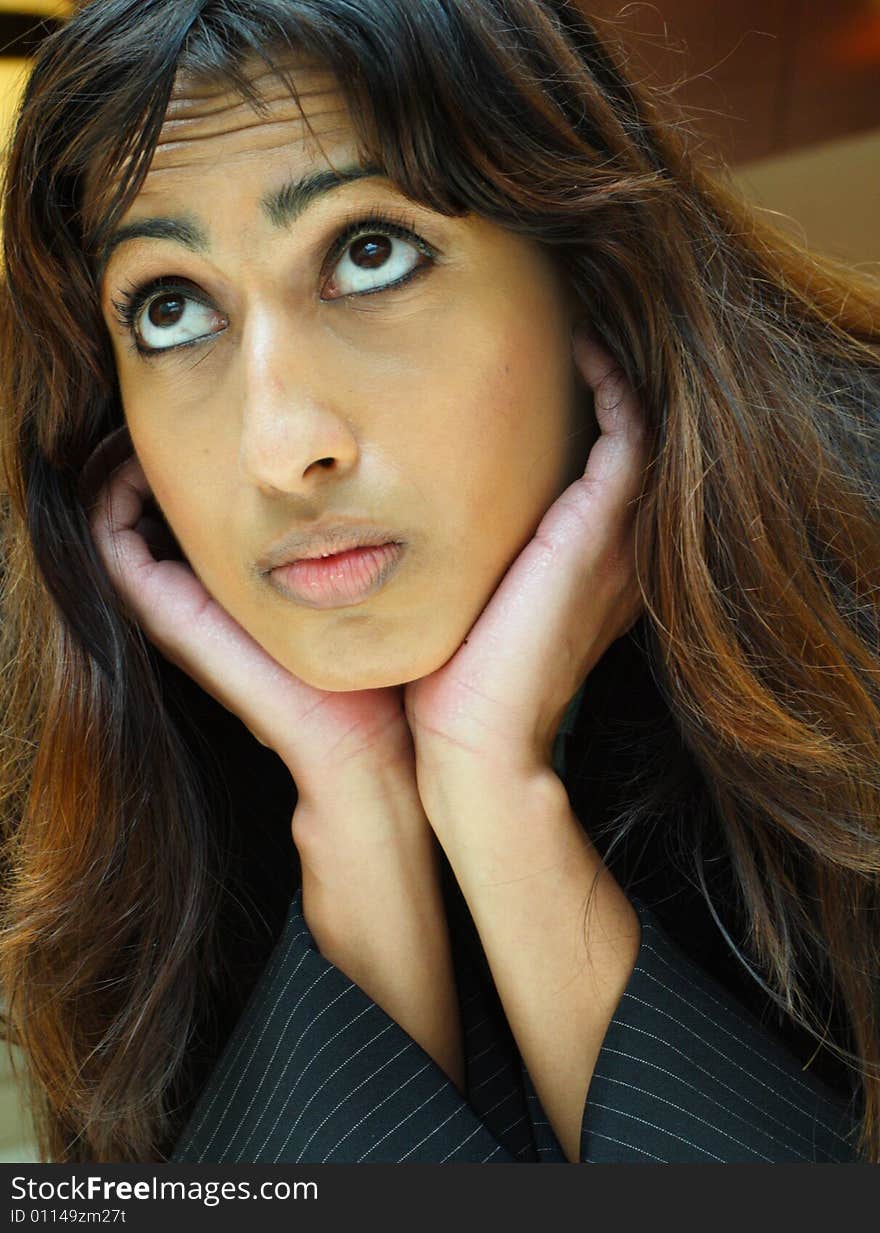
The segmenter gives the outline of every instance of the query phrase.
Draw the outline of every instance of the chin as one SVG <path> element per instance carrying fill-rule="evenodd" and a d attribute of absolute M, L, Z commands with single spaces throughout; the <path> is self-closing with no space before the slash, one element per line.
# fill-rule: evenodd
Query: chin
<path fill-rule="evenodd" d="M 328 692 L 348 692 L 397 687 L 422 678 L 439 669 L 450 658 L 449 654 L 435 655 L 431 657 L 419 656 L 401 657 L 399 662 L 385 662 L 381 664 L 371 664 L 362 660 L 357 663 L 345 664 L 341 662 L 332 663 L 291 665 L 289 670 L 312 688 Z"/>
<path fill-rule="evenodd" d="M 391 670 L 375 670 L 363 669 L 350 672 L 329 669 L 305 672 L 304 670 L 297 674 L 305 683 L 315 689 L 327 692 L 351 692 L 400 686 L 427 674 L 418 672 L 407 673 Z"/>

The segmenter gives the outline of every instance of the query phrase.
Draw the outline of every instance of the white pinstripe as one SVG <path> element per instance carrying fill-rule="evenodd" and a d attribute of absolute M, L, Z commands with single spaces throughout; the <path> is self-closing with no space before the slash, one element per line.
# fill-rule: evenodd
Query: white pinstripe
<path fill-rule="evenodd" d="M 762 1059 L 791 1082 L 795 1083 L 812 1099 L 816 1099 L 816 1092 L 802 1079 L 795 1075 L 790 1073 L 770 1059 Z M 815 1117 L 816 1123 L 828 1133 L 834 1136 L 843 1144 L 848 1146 L 845 1139 L 816 1116 L 801 1110 L 807 1116 Z M 727 1014 L 728 1009 L 722 1002 L 709 991 L 705 990 L 705 997 Z M 666 967 L 674 971 L 669 962 L 664 955 L 653 947 L 646 948 L 656 954 Z M 712 1024 L 736 1040 L 735 1035 L 707 1015 L 703 1015 Z M 739 1021 L 746 1029 L 754 1030 L 754 1026 L 740 1014 L 736 1014 Z M 751 1052 L 760 1057 L 763 1056 L 743 1039 L 740 1043 Z M 682 1001 L 681 995 L 676 995 Z M 657 980 L 656 976 L 651 978 Z"/>
<path fill-rule="evenodd" d="M 605 1109 L 608 1111 L 641 1123 L 697 1150 L 719 1162 L 724 1163 L 723 1159 L 710 1152 L 706 1149 L 663 1127 L 655 1124 L 641 1117 L 610 1106 L 594 1102 L 593 1107 Z"/>
<path fill-rule="evenodd" d="M 815 1120 L 815 1124 L 837 1138 L 841 1138 L 816 1115 L 808 1112 L 781 1092 L 776 1090 L 726 1054 L 717 1046 L 696 1033 L 686 1025 L 678 1025 L 696 1039 L 700 1040 L 703 1044 L 775 1096 L 784 1103 L 806 1118 Z M 710 1016 L 691 1003 L 686 1003 L 684 998 L 657 978 L 648 973 L 644 974 L 680 1001 L 688 1005 L 692 1011 L 745 1048 L 756 1057 L 764 1061 L 763 1055 L 725 1029 Z M 680 1023 L 667 1012 L 655 1007 L 655 1011 L 674 1022 Z M 776 1070 L 787 1078 L 792 1078 L 779 1067 L 767 1062 Z M 624 993 L 624 997 L 631 996 Z"/>
<path fill-rule="evenodd" d="M 637 1151 L 644 1155 L 649 1156 L 660 1163 L 671 1163 L 664 1159 L 655 1155 L 643 1148 L 641 1148 L 598 1131 L 589 1131 L 590 1137 L 599 1137 L 634 1151 Z M 595 1163 L 585 1159 L 582 1163 Z"/>
<path fill-rule="evenodd" d="M 799 1155 L 797 1149 L 791 1144 L 777 1138 L 769 1132 L 752 1122 L 747 1121 L 741 1114 L 725 1106 L 704 1091 L 674 1073 L 657 1064 L 613 1048 L 604 1046 L 602 1052 L 627 1058 L 642 1067 L 649 1067 L 669 1076 L 679 1085 L 687 1087 L 701 1097 L 715 1105 L 728 1115 L 741 1121 L 752 1131 L 757 1131 L 778 1146 Z M 595 1071 L 593 1076 L 609 1081 L 618 1082 L 610 1076 L 604 1076 Z"/>
<path fill-rule="evenodd" d="M 289 976 L 279 993 L 269 1017 L 263 1022 L 261 1030 L 254 1047 L 258 1047 L 266 1033 L 273 1019 L 275 1010 L 307 957 L 305 952 Z M 247 1073 L 250 1062 L 253 1058 L 254 1049 L 252 1048 L 250 1058 L 246 1061 L 238 1080 L 223 1112 L 227 1112 Z M 213 1134 L 204 1147 L 198 1158 L 199 1162 L 203 1161 L 206 1154 L 214 1140 L 222 1122 L 222 1114 L 218 1118 Z M 245 1043 L 251 1041 L 251 1033 L 250 1028 L 243 1037 L 234 1057 L 230 1063 L 226 1073 L 229 1073 L 237 1060 Z M 290 942 L 287 953 L 291 953 L 294 944 L 303 934 L 297 934 Z M 213 1100 L 201 1121 L 199 1129 L 213 1104 Z M 222 1089 L 224 1079 L 218 1088 L 215 1099 Z"/>
<path fill-rule="evenodd" d="M 765 1058 L 744 1039 L 741 1044 L 786 1078 L 790 1082 L 796 1083 L 811 1099 L 815 1099 L 816 1093 L 806 1082 L 795 1075 L 790 1073 L 771 1059 Z M 739 1040 L 732 1032 L 703 1012 L 699 1011 L 700 1014 L 716 1027 L 734 1040 Z M 708 990 L 704 990 L 705 996 L 715 1005 L 727 1014 L 729 1009 Z M 675 971 L 664 955 L 649 944 L 646 948 L 656 955 L 670 971 Z M 736 1016 L 746 1030 L 754 1030 L 754 1024 L 750 1024 L 746 1018 L 737 1012 Z M 829 1133 L 839 1138 L 835 1131 L 817 1118 L 817 1123 Z M 651 976 L 662 988 L 668 988 L 658 978 Z M 674 990 L 669 989 L 681 1001 L 686 1000 Z M 807 1116 L 814 1116 L 805 1112 L 801 1110 Z"/>
<path fill-rule="evenodd" d="M 283 1151 L 302 1118 L 312 1103 L 334 1077 L 346 1066 L 351 1064 L 356 1057 L 392 1028 L 393 1023 L 387 1023 L 378 1032 L 351 1054 L 344 1059 L 324 1080 L 313 1092 L 309 1098 L 301 1108 L 295 1120 L 289 1128 L 287 1136 L 280 1151 Z M 288 1094 L 264 1142 L 258 1150 L 261 1154 L 282 1118 L 287 1109 L 292 1094 L 295 1089 L 296 1083 Z M 363 1080 L 348 1096 L 343 1098 L 325 1118 L 320 1125 L 324 1123 L 340 1105 L 373 1076 L 373 1074 Z M 351 1021 L 334 1034 L 334 1038 L 341 1032 L 347 1030 L 355 1020 Z M 392 1056 L 396 1057 L 411 1046 L 405 1044 L 404 1048 Z M 356 1018 L 374 1008 L 368 1006 Z M 313 1133 L 312 1138 L 316 1132 L 319 1127 Z"/>
<path fill-rule="evenodd" d="M 527 1114 L 521 1114 L 518 1118 L 501 1132 L 502 1135 L 506 1135 L 517 1125 L 527 1120 Z"/>
<path fill-rule="evenodd" d="M 287 1029 L 294 1017 L 299 1006 L 317 985 L 334 971 L 330 968 L 321 971 L 293 1006 L 280 1033 L 271 1057 L 259 1080 L 237 1129 L 227 1145 L 230 1149 L 240 1129 L 244 1127 L 254 1103 L 276 1056 L 285 1041 Z M 355 985 L 349 985 L 322 1007 L 303 1030 L 287 1056 L 281 1074 L 267 1100 L 270 1101 L 303 1040 L 319 1019 L 325 1015 L 336 1002 L 352 993 Z M 242 1149 L 247 1146 L 254 1132 L 253 1127 Z M 241 1152 L 235 1162 L 241 1162 Z"/>
<path fill-rule="evenodd" d="M 464 1034 L 466 1037 L 470 1035 L 485 1024 L 489 1022 L 489 1016 L 487 1015 L 476 1023 L 467 1028 Z"/>
<path fill-rule="evenodd" d="M 411 1110 L 383 1135 L 376 1141 L 371 1146 L 362 1156 L 358 1158 L 358 1163 L 363 1162 L 364 1157 L 374 1151 L 376 1147 L 391 1135 L 418 1112 L 437 1097 L 447 1091 L 449 1086 L 448 1079 L 443 1084 L 417 1106 Z M 453 1115 L 462 1111 L 465 1105 L 460 1105 L 453 1111 Z M 427 1069 L 427 1065 L 423 1069 Z M 443 1121 L 450 1120 L 448 1118 Z"/>
<path fill-rule="evenodd" d="M 461 1147 L 477 1134 L 483 1127 L 478 1124 L 465 1139 L 443 1157 L 438 1163 L 443 1163 L 447 1161 L 449 1157 L 460 1151 Z M 494 1155 L 501 1147 L 499 1143 L 490 1155 Z M 488 1159 L 489 1157 L 484 1158 Z"/>
<path fill-rule="evenodd" d="M 489 1045 L 478 1053 L 469 1058 L 469 1064 L 473 1064 L 481 1058 L 492 1051 L 497 1046 L 497 1041 L 493 1040 Z"/>
<path fill-rule="evenodd" d="M 362 1080 L 353 1088 L 348 1091 L 325 1116 L 315 1128 L 307 1141 L 303 1146 L 297 1159 L 297 1163 L 301 1162 L 305 1152 L 315 1136 L 338 1110 L 351 1099 L 353 1095 L 368 1083 L 375 1079 L 378 1074 L 400 1056 L 416 1047 L 414 1041 L 410 1040 L 400 1049 Z M 290 1137 L 296 1127 L 295 1122 L 289 1132 L 276 1157 L 276 1163 L 286 1147 Z M 355 1127 L 359 1125 L 371 1114 L 367 1114 L 348 1131 L 337 1143 L 332 1150 L 336 1149 L 348 1136 Z M 385 1102 L 384 1100 L 378 1103 L 370 1113 L 374 1112 Z M 424 1066 L 417 1073 L 421 1073 L 428 1067 Z M 383 1031 L 388 1030 L 393 1025 L 389 1024 Z M 390 1100 L 390 1096 L 385 1098 Z"/>
<path fill-rule="evenodd" d="M 792 1126 L 788 1126 L 777 1117 L 761 1107 L 698 1063 L 691 1057 L 665 1039 L 632 1024 L 620 1023 L 618 1026 L 651 1038 L 685 1059 L 691 1067 L 695 1068 L 710 1078 L 715 1085 L 720 1085 L 747 1104 L 754 1108 L 764 1117 L 776 1123 L 789 1131 L 812 1146 L 812 1141 Z M 641 1002 L 641 999 L 633 999 Z"/>
<path fill-rule="evenodd" d="M 493 1112 L 511 1099 L 518 1095 L 517 1090 L 513 1089 L 511 1091 L 494 1105 L 483 1112 L 482 1116 L 484 1117 Z M 523 1120 L 521 1118 L 517 1120 Z"/>
<path fill-rule="evenodd" d="M 275 962 L 270 962 L 267 972 L 274 967 L 274 971 L 270 979 L 272 983 L 286 964 L 295 944 L 304 934 L 300 933 L 289 939 L 286 949 L 282 956 L 280 952 L 275 956 Z M 200 1131 L 218 1098 L 223 1084 L 223 1079 L 218 1084 L 218 1088 L 208 1106 L 202 1113 L 198 1123 L 192 1131 L 190 1137 L 196 1137 Z M 235 1054 L 227 1061 L 224 1073 L 228 1074 L 240 1055 L 245 1043 L 249 1038 L 250 1032 L 242 1032 Z M 288 982 L 293 978 L 295 972 L 290 975 Z"/>
<path fill-rule="evenodd" d="M 740 1146 L 752 1152 L 767 1163 L 772 1163 L 771 1158 L 764 1155 L 749 1145 L 736 1138 L 712 1123 L 666 1098 L 647 1091 L 647 1090 L 625 1081 L 599 1075 L 597 1077 L 619 1084 L 643 1095 L 651 1097 L 656 1102 L 668 1105 L 672 1108 L 702 1123 Z"/>
<path fill-rule="evenodd" d="M 511 1064 L 509 1061 L 505 1061 L 500 1068 L 493 1073 L 493 1074 L 482 1080 L 471 1089 L 471 1093 L 477 1091 L 499 1075 L 505 1070 L 511 1068 Z"/>
<path fill-rule="evenodd" d="M 410 1156 L 424 1143 L 431 1138 L 448 1122 L 464 1110 L 464 1106 L 458 1106 L 441 1122 L 435 1126 L 407 1152 L 399 1158 L 398 1163 L 402 1163 Z M 458 1152 L 471 1137 L 481 1129 L 485 1130 L 485 1126 L 478 1126 L 469 1134 L 464 1139 L 459 1142 L 453 1150 L 453 1154 Z"/>
<path fill-rule="evenodd" d="M 372 1109 L 365 1114 L 355 1123 L 345 1133 L 331 1148 L 327 1155 L 323 1158 L 322 1163 L 326 1162 L 346 1138 L 365 1121 L 374 1115 L 379 1108 L 432 1065 L 430 1061 L 426 1061 L 420 1069 L 412 1073 Z M 413 1046 L 416 1042 L 410 1042 Z"/>
<path fill-rule="evenodd" d="M 347 1031 L 365 1015 L 379 1008 L 374 1004 L 368 1004 L 338 1028 L 310 1058 L 300 1071 L 294 1083 L 288 1090 L 275 1121 L 258 1153 L 262 1151 L 284 1114 L 293 1095 L 309 1068 L 315 1061 L 321 1052 L 326 1048 L 341 1034 Z M 272 1091 L 267 1098 L 265 1103 L 268 1108 L 294 1057 L 296 1050 L 295 1047 L 288 1057 Z M 373 1039 L 377 1038 L 384 1032 L 390 1029 L 391 1024 L 387 1024 Z M 262 1120 L 261 1117 L 252 1130 L 248 1143 Z M 361 1050 L 357 1050 L 347 1061 L 351 1060 Z M 340 993 L 333 1001 L 337 1001 L 344 994 Z M 307 1105 L 300 1111 L 300 1118 Z M 299 1116 L 294 1124 L 294 1129 L 299 1120 Z M 309 1026 L 314 1026 L 314 1019 Z M 240 1162 L 240 1155 L 235 1162 Z"/>

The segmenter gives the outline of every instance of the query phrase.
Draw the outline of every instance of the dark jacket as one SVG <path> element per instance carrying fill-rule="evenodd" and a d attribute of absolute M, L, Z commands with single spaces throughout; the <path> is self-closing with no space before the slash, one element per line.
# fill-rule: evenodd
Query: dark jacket
<path fill-rule="evenodd" d="M 467 1094 L 465 1099 L 429 1055 L 355 983 L 321 955 L 304 919 L 300 888 L 296 891 L 281 935 L 172 1155 L 174 1162 L 564 1162 L 564 1156 L 539 1101 L 508 1026 L 468 907 L 446 864 L 444 882 L 466 1051 Z M 644 899 L 631 894 L 643 930 L 637 962 L 605 1038 L 589 1085 L 582 1122 L 581 1162 L 854 1162 L 852 1102 L 804 1069 L 780 1037 L 685 952 Z M 577 716 L 580 694 L 570 708 L 556 747 L 557 770 L 565 777 L 565 743 Z"/>

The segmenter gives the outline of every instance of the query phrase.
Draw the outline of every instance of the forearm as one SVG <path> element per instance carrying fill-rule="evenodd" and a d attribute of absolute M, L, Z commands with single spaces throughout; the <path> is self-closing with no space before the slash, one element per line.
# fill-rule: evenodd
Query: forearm
<path fill-rule="evenodd" d="M 563 784 L 549 772 L 526 783 L 481 784 L 478 776 L 466 774 L 427 809 L 476 923 L 508 1021 L 544 1109 L 569 1162 L 579 1161 L 581 1125 L 587 1092 L 603 1039 L 635 964 L 640 937 L 637 915 L 572 813 Z M 595 876 L 601 871 L 588 917 L 584 911 Z"/>
<path fill-rule="evenodd" d="M 436 1061 L 458 1088 L 464 1091 L 464 1068 L 459 1009 L 440 875 L 440 852 L 413 785 L 401 785 L 377 798 L 371 793 L 337 792 L 332 804 L 300 803 L 295 811 L 292 830 L 301 861 L 304 915 L 321 953 L 356 983 Z"/>

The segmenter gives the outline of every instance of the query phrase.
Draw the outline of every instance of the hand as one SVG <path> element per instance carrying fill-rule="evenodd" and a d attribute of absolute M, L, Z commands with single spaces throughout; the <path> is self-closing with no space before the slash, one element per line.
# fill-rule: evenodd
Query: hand
<path fill-rule="evenodd" d="M 644 609 L 635 566 L 635 517 L 648 459 L 643 413 L 621 370 L 600 343 L 586 335 L 574 340 L 574 357 L 588 385 L 592 388 L 600 434 L 591 449 L 584 474 L 564 491 L 545 514 L 532 539 L 515 560 L 458 651 L 441 669 L 406 686 L 404 701 L 415 743 L 419 789 L 433 823 L 432 800 L 449 800 L 447 781 L 499 783 L 551 769 L 553 742 L 568 702 L 611 643 L 630 629 Z"/>
<path fill-rule="evenodd" d="M 168 557 L 174 548 L 166 526 L 149 514 L 150 488 L 124 427 L 104 439 L 83 470 L 82 486 L 86 494 L 101 484 L 90 510 L 90 528 L 109 577 L 144 632 L 166 658 L 180 668 L 245 724 L 258 741 L 278 753 L 294 777 L 301 802 L 322 803 L 328 792 L 339 793 L 342 783 L 356 783 L 363 797 L 403 775 L 414 783 L 413 745 L 402 704 L 401 688 L 330 692 L 314 689 L 282 668 L 210 595 L 186 561 Z"/>

